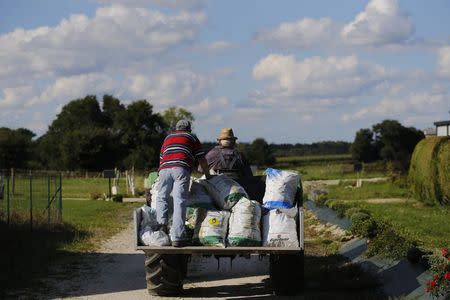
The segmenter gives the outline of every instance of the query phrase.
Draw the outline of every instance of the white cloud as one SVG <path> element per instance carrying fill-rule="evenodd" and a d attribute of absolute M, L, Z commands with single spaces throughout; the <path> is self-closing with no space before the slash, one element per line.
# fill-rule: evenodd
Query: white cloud
<path fill-rule="evenodd" d="M 0 72 L 0 77 L 34 77 L 65 76 L 104 71 L 108 69 L 127 66 L 132 63 L 148 60 L 155 60 L 155 55 L 160 55 L 177 46 L 193 40 L 198 32 L 199 26 L 207 19 L 203 13 L 192 13 L 184 12 L 174 15 L 166 15 L 159 12 L 145 9 L 115 5 L 99 8 L 94 17 L 90 19 L 83 15 L 72 15 L 68 20 L 64 19 L 55 27 L 42 27 L 30 30 L 18 29 L 11 33 L 0 35 L 0 64 L 2 68 Z"/>
<path fill-rule="evenodd" d="M 216 41 L 214 42 L 213 42 L 208 45 L 207 46 L 207 50 L 210 52 L 218 52 L 233 48 L 234 48 L 238 45 L 225 41 Z"/>
<path fill-rule="evenodd" d="M 165 7 L 176 8 L 187 9 L 185 8 L 192 9 L 197 9 L 203 7 L 206 1 L 207 0 L 96 0 L 102 4 L 118 4 L 137 7 L 141 6 L 146 6 L 150 4 L 154 4 Z"/>
<path fill-rule="evenodd" d="M 401 10 L 398 0 L 370 0 L 364 10 L 357 15 L 354 20 L 345 24 L 340 23 L 327 18 L 314 19 L 308 18 L 301 19 L 297 21 L 283 23 L 273 30 L 266 31 L 256 34 L 256 40 L 266 42 L 277 47 L 286 48 L 309 48 L 317 46 L 335 48 L 363 46 L 370 47 L 378 47 L 383 46 L 389 49 L 395 50 L 405 43 L 410 41 L 414 33 L 414 25 L 411 18 Z"/>
<path fill-rule="evenodd" d="M 119 82 L 104 74 L 95 73 L 85 74 L 59 78 L 52 84 L 47 87 L 38 97 L 34 97 L 25 104 L 31 106 L 44 104 L 52 102 L 65 102 L 69 100 L 78 98 L 88 94 L 117 94 L 117 90 L 120 86 Z"/>
<path fill-rule="evenodd" d="M 389 44 L 403 43 L 410 39 L 414 32 L 414 26 L 410 17 L 401 11 L 398 0 L 371 0 L 367 5 L 364 11 L 358 14 L 355 19 L 343 28 L 342 33 L 344 40 L 353 45 L 368 45 L 379 46 Z"/>
<path fill-rule="evenodd" d="M 281 24 L 274 30 L 262 32 L 256 34 L 256 40 L 262 41 L 277 45 L 279 47 L 285 47 L 304 48 L 311 47 L 325 43 L 329 43 L 339 35 L 339 26 L 330 19 L 326 18 L 317 19 L 305 18 L 300 20 L 292 22 L 286 22 Z"/>
<path fill-rule="evenodd" d="M 315 57 L 308 58 L 302 61 L 298 61 L 294 56 L 290 56 L 274 54 L 270 54 L 258 62 L 253 69 L 253 78 L 258 80 L 265 79 L 270 80 L 271 84 L 264 94 L 275 98 L 272 102 L 277 103 L 280 97 L 303 97 L 310 98 L 314 97 L 325 98 L 331 98 L 348 97 L 357 95 L 373 88 L 383 80 L 390 76 L 390 72 L 380 65 L 371 64 L 362 62 L 354 55 L 343 57 L 336 57 L 332 56 L 327 58 Z"/>
<path fill-rule="evenodd" d="M 25 102 L 30 100 L 35 95 L 35 91 L 32 85 L 25 85 L 24 86 L 12 87 L 3 89 L 3 97 L 0 97 L 0 108 L 3 109 L 14 107 L 22 107 Z"/>
<path fill-rule="evenodd" d="M 189 68 L 181 67 L 179 69 L 163 70 L 155 74 L 143 73 L 134 74 L 129 76 L 127 81 L 129 86 L 129 92 L 132 97 L 143 97 L 150 100 L 153 105 L 158 109 L 163 109 L 173 105 L 179 105 L 188 106 L 200 102 L 203 97 L 215 83 L 215 79 L 206 75 L 196 73 Z"/>
<path fill-rule="evenodd" d="M 448 47 L 446 47 L 440 48 L 438 52 L 439 56 L 438 64 L 439 66 L 439 71 L 442 75 L 449 76 L 450 74 L 450 46 Z"/>
<path fill-rule="evenodd" d="M 449 93 L 444 93 L 431 91 L 429 92 L 415 92 L 405 95 L 400 95 L 397 97 L 387 97 L 383 98 L 377 103 L 361 108 L 353 114 L 344 114 L 342 118 L 343 121 L 348 121 L 369 118 L 396 118 L 412 120 L 419 118 L 422 119 L 426 116 L 428 116 L 428 122 L 432 123 L 433 119 L 432 116 L 437 114 L 448 108 Z"/>

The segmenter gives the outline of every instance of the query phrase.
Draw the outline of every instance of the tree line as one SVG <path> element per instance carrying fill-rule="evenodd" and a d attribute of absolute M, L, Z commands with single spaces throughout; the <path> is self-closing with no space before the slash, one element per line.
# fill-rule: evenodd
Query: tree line
<path fill-rule="evenodd" d="M 0 127 L 0 169 L 17 168 L 64 170 L 88 170 L 97 171 L 110 168 L 128 169 L 132 167 L 143 170 L 157 167 L 159 162 L 159 150 L 166 135 L 173 130 L 177 121 L 181 119 L 195 120 L 194 115 L 185 109 L 178 107 L 171 107 L 161 113 L 154 112 L 151 104 L 145 100 L 139 100 L 126 104 L 111 95 L 104 95 L 100 102 L 95 95 L 88 95 L 83 98 L 73 100 L 66 104 L 50 125 L 46 133 L 37 138 L 34 132 L 24 128 L 14 129 Z M 355 161 L 368 162 L 379 160 L 393 161 L 401 168 L 405 169 L 409 164 L 410 158 L 415 146 L 424 136 L 422 132 L 412 127 L 405 127 L 395 120 L 387 120 L 374 125 L 371 129 L 363 128 L 356 133 L 353 143 L 341 141 L 326 141 L 309 144 L 269 144 L 264 138 L 256 138 L 252 143 L 239 143 L 238 148 L 248 158 L 251 163 L 260 166 L 269 166 L 275 163 L 275 157 L 286 156 L 341 154 L 351 154 Z M 206 151 L 212 148 L 217 144 L 212 142 L 203 142 Z"/>

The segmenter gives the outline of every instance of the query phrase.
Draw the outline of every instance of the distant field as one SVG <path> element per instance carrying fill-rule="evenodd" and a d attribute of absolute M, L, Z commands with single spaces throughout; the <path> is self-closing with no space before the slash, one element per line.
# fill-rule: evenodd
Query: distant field
<path fill-rule="evenodd" d="M 289 169 L 297 171 L 302 174 L 302 180 L 317 180 L 340 179 L 352 179 L 357 177 L 357 175 L 354 171 L 351 156 L 350 154 L 340 154 L 338 155 L 296 156 L 289 156 L 277 157 L 276 160 L 275 168 L 284 169 Z M 366 178 L 384 177 L 386 173 L 384 165 L 380 163 L 372 163 L 368 164 L 365 164 L 363 170 L 358 176 Z"/>
<path fill-rule="evenodd" d="M 91 195 L 95 193 L 100 195 L 104 194 L 108 195 L 108 191 L 109 187 L 108 179 L 104 178 L 63 178 L 63 199 L 75 199 L 77 198 L 90 199 Z M 136 176 L 135 179 L 135 186 L 137 190 L 143 190 L 144 182 L 144 178 L 141 176 Z M 124 178 L 119 179 L 119 194 L 126 194 L 126 183 Z"/>
<path fill-rule="evenodd" d="M 329 199 L 346 200 L 361 200 L 379 198 L 407 198 L 410 193 L 406 184 L 406 178 L 403 178 L 400 182 L 396 183 L 388 182 L 381 182 L 371 183 L 367 182 L 363 183 L 360 188 L 349 188 L 349 183 L 344 182 L 343 184 L 335 186 L 331 186 L 327 187 Z"/>

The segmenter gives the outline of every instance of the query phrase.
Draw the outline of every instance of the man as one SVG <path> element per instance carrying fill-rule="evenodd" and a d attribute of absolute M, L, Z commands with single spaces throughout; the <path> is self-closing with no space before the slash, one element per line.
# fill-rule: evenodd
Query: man
<path fill-rule="evenodd" d="M 170 232 L 172 246 L 181 247 L 188 245 L 189 243 L 185 236 L 186 203 L 188 198 L 190 179 L 191 173 L 195 163 L 197 160 L 204 171 L 205 176 L 209 178 L 210 176 L 201 143 L 195 135 L 191 133 L 191 123 L 186 120 L 181 120 L 177 122 L 175 132 L 166 137 L 160 151 L 160 156 L 159 177 L 157 183 L 157 187 L 160 193 L 156 196 L 156 202 L 157 220 L 162 230 L 167 232 L 168 216 L 168 201 L 170 193 L 172 192 L 173 202 L 173 223 Z"/>
<path fill-rule="evenodd" d="M 222 128 L 219 136 L 217 139 L 218 145 L 209 151 L 206 156 L 209 168 L 212 169 L 218 173 L 223 173 L 235 178 L 244 177 L 249 177 L 253 176 L 250 166 L 244 155 L 237 150 L 235 148 L 237 137 L 235 137 L 232 128 Z"/>

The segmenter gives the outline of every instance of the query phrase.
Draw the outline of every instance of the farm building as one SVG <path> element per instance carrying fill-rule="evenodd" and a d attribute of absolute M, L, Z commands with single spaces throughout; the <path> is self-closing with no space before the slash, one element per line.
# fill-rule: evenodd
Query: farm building
<path fill-rule="evenodd" d="M 435 122 L 434 124 L 436 127 L 436 132 L 437 136 L 450 136 L 450 120 L 448 121 L 443 121 Z"/>

